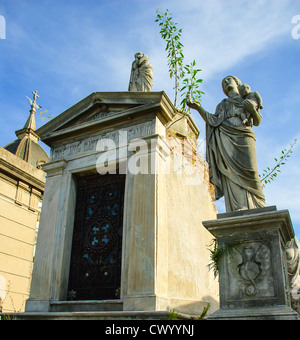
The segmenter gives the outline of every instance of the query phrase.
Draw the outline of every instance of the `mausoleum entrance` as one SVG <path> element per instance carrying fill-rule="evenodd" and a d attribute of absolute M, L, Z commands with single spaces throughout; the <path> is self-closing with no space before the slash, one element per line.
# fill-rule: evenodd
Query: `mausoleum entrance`
<path fill-rule="evenodd" d="M 122 251 L 123 219 L 125 182 L 126 176 L 117 174 L 100 175 L 95 175 L 77 178 L 77 194 L 75 219 L 73 236 L 71 260 L 69 279 L 68 300 L 103 300 L 120 299 Z"/>

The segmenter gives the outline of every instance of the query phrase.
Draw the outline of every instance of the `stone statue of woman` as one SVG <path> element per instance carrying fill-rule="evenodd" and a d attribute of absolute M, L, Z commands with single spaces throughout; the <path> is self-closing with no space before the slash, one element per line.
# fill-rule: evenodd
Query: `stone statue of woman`
<path fill-rule="evenodd" d="M 206 156 L 209 165 L 210 181 L 215 187 L 215 197 L 217 200 L 224 196 L 225 200 L 226 211 L 230 212 L 265 207 L 265 197 L 263 193 L 262 185 L 258 174 L 256 152 L 256 138 L 251 126 L 244 125 L 241 117 L 246 114 L 250 115 L 253 120 L 253 125 L 257 126 L 261 123 L 262 117 L 259 109 L 253 101 L 243 99 L 239 92 L 239 87 L 243 84 L 236 76 L 228 76 L 222 82 L 223 91 L 228 98 L 225 99 L 217 106 L 215 114 L 209 113 L 202 108 L 200 104 L 193 102 L 190 95 L 187 96 L 187 105 L 192 108 L 198 111 L 206 123 L 206 143 L 207 147 Z"/>
<path fill-rule="evenodd" d="M 152 90 L 153 82 L 153 68 L 151 64 L 149 62 L 149 57 L 142 53 L 140 52 L 135 54 L 135 60 L 132 65 L 130 80 L 129 87 L 128 91 L 148 92 Z"/>

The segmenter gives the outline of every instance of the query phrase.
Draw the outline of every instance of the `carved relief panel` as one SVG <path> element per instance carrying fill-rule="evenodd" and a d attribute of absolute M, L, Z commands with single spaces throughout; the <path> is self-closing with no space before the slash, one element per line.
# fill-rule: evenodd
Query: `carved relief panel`
<path fill-rule="evenodd" d="M 229 290 L 230 288 L 229 294 L 232 299 L 245 299 L 271 297 L 275 297 L 274 279 L 272 271 L 272 264 L 270 244 L 267 242 L 249 242 L 249 243 L 233 246 L 228 255 L 227 264 L 228 262 L 228 277 L 230 281 Z"/>
<path fill-rule="evenodd" d="M 272 231 L 266 233 L 262 232 L 247 234 L 237 238 L 233 237 L 227 237 L 220 240 L 219 247 L 226 247 L 228 250 L 223 257 L 221 265 L 220 282 L 226 288 L 221 295 L 221 305 L 226 308 L 230 308 L 234 306 L 246 308 L 256 306 L 258 302 L 263 306 L 289 303 L 287 291 L 287 282 L 284 270 L 285 265 L 282 252 L 275 251 L 275 249 L 281 249 L 280 242 L 277 232 Z"/>

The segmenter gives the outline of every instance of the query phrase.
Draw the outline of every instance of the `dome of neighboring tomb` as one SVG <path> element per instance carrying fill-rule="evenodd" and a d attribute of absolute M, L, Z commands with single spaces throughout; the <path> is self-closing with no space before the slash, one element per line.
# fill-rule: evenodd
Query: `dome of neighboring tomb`
<path fill-rule="evenodd" d="M 36 127 L 35 118 L 36 108 L 40 107 L 36 103 L 37 94 L 35 91 L 34 96 L 34 102 L 30 98 L 31 106 L 30 115 L 22 130 L 16 130 L 16 135 L 18 139 L 12 142 L 3 148 L 5 149 L 33 166 L 40 169 L 42 164 L 49 162 L 49 158 L 47 154 L 42 147 L 38 143 L 40 139 L 36 132 Z"/>

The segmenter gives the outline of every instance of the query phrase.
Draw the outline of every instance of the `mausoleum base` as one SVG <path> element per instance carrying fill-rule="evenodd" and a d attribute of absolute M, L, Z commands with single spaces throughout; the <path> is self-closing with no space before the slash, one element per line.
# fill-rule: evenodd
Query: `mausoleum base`
<path fill-rule="evenodd" d="M 42 320 L 51 321 L 63 321 L 67 320 L 74 321 L 86 321 L 100 320 L 109 321 L 120 321 L 143 320 L 168 320 L 169 312 L 165 311 L 150 312 L 140 311 L 113 311 L 91 312 L 93 311 L 85 312 L 62 312 L 44 313 L 40 312 L 22 313 L 18 313 L 10 314 L 9 317 L 12 320 L 35 320 L 44 321 Z M 189 320 L 192 318 L 188 315 L 177 313 L 178 320 Z"/>
<path fill-rule="evenodd" d="M 273 306 L 271 307 L 245 308 L 244 309 L 240 308 L 232 309 L 221 309 L 214 313 L 209 317 L 209 320 L 241 320 L 241 321 L 246 320 L 290 320 L 299 320 L 298 314 L 289 307 L 285 306 Z"/>
<path fill-rule="evenodd" d="M 288 210 L 277 211 L 276 206 L 258 209 L 218 215 L 218 220 L 203 222 L 204 226 L 218 239 L 218 248 L 223 250 L 223 254 L 219 260 L 220 309 L 208 318 L 214 320 L 299 320 L 299 316 L 291 307 L 286 258 L 284 253 L 285 245 L 295 237 L 290 216 Z"/>

